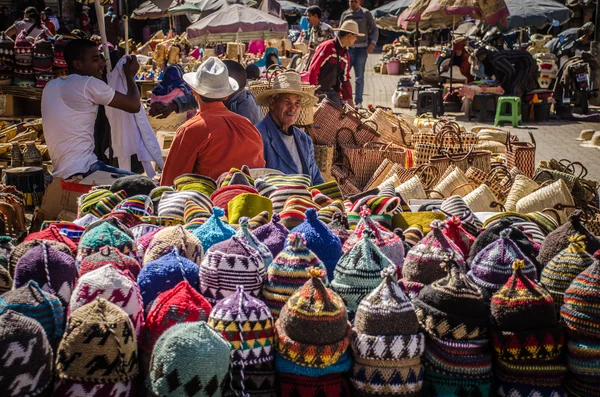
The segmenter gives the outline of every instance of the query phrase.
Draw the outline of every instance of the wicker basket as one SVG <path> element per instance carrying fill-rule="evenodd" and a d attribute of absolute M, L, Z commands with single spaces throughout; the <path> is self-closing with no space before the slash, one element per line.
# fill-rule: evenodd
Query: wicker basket
<path fill-rule="evenodd" d="M 443 199 L 455 195 L 459 195 L 463 197 L 470 193 L 474 189 L 462 170 L 455 166 L 451 166 L 445 176 L 441 178 L 432 190 L 430 197 L 433 198 Z"/>
<path fill-rule="evenodd" d="M 427 198 L 427 194 L 420 180 L 417 176 L 414 176 L 407 181 L 399 185 L 395 190 L 398 193 L 407 201 L 413 199 L 423 199 Z"/>
<path fill-rule="evenodd" d="M 379 128 L 378 132 L 381 134 L 380 141 L 385 142 L 390 142 L 394 144 L 406 147 L 410 147 L 412 134 L 416 132 L 415 128 L 410 126 L 405 120 L 401 119 L 390 113 L 378 107 L 372 115 L 371 115 L 369 119 L 377 123 Z"/>
<path fill-rule="evenodd" d="M 500 212 L 500 206 L 496 204 L 499 202 L 491 188 L 488 185 L 484 184 L 478 187 L 470 193 L 463 197 L 465 202 L 473 212 Z"/>
<path fill-rule="evenodd" d="M 331 170 L 333 163 L 335 149 L 334 145 L 314 145 L 314 152 L 315 160 L 324 178 L 324 179 L 328 180 L 328 177 L 331 177 Z"/>
<path fill-rule="evenodd" d="M 523 214 L 538 211 L 542 211 L 546 209 L 556 209 L 560 215 L 561 224 L 565 223 L 568 219 L 568 215 L 572 212 L 573 208 L 557 209 L 556 207 L 566 206 L 569 207 L 574 207 L 574 200 L 565 182 L 561 179 L 540 188 L 518 201 L 516 205 L 516 211 Z"/>
<path fill-rule="evenodd" d="M 516 206 L 518 201 L 522 198 L 532 193 L 539 188 L 538 184 L 530 178 L 525 175 L 521 174 L 515 177 L 515 180 L 508 194 L 505 202 L 505 206 L 506 210 L 512 212 L 516 211 Z"/>

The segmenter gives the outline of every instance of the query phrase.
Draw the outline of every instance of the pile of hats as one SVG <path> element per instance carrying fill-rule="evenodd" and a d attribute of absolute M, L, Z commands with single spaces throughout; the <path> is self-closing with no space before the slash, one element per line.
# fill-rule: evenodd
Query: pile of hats
<path fill-rule="evenodd" d="M 0 35 L 0 85 L 9 85 L 12 83 L 14 71 L 14 41 L 3 32 Z"/>
<path fill-rule="evenodd" d="M 71 39 L 68 35 L 61 35 L 56 38 L 54 47 L 53 68 L 54 73 L 58 77 L 63 77 L 67 75 L 68 69 L 64 55 L 64 52 L 68 43 Z"/>
<path fill-rule="evenodd" d="M 35 79 L 33 67 L 33 50 L 34 44 L 28 39 L 25 31 L 21 31 L 17 36 L 14 44 L 15 60 L 14 78 L 13 83 L 14 85 L 26 88 L 33 88 L 35 85 Z"/>
<path fill-rule="evenodd" d="M 43 88 L 51 80 L 55 78 L 55 74 L 53 70 L 53 58 L 54 52 L 53 45 L 44 32 L 42 32 L 35 40 L 33 50 L 33 63 L 32 63 L 36 81 L 35 86 L 38 88 Z"/>

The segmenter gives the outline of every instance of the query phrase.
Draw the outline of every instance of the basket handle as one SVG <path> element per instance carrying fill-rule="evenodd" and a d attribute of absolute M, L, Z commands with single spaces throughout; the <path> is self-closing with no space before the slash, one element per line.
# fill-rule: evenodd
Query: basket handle
<path fill-rule="evenodd" d="M 268 82 L 270 83 L 272 78 L 274 77 L 274 73 L 277 71 L 280 71 L 285 69 L 279 65 L 275 63 L 267 68 L 265 74 L 265 76 Z M 271 75 L 268 74 L 271 72 Z"/>
<path fill-rule="evenodd" d="M 436 167 L 431 164 L 426 163 L 419 166 L 414 170 L 413 175 L 417 176 L 421 181 L 424 185 L 424 189 L 430 189 L 435 183 L 440 175 L 440 170 Z M 432 171 L 432 179 L 427 184 L 424 180 L 424 176 L 428 171 Z"/>
<path fill-rule="evenodd" d="M 392 132 L 396 132 L 396 128 L 397 128 L 400 133 L 404 147 L 411 148 L 411 144 L 407 143 L 407 142 L 403 126 L 401 121 L 398 117 L 394 116 L 395 120 L 397 124 L 397 127 L 393 127 L 392 128 Z"/>
<path fill-rule="evenodd" d="M 341 145 L 339 142 L 339 135 L 341 131 L 349 131 L 352 138 L 352 140 L 355 146 L 358 146 L 358 143 L 355 136 L 355 131 L 347 127 L 342 127 L 337 130 L 336 129 L 335 138 L 335 145 L 338 147 L 342 146 Z"/>
<path fill-rule="evenodd" d="M 489 208 L 495 208 L 499 207 L 501 210 L 501 212 L 506 212 L 506 208 L 500 203 L 495 201 L 492 201 L 489 206 L 491 207 Z"/>
<path fill-rule="evenodd" d="M 450 161 L 455 163 L 467 160 L 468 163 L 472 163 L 472 161 L 469 161 L 472 154 L 473 148 L 471 148 L 464 156 L 460 157 L 461 155 L 460 153 L 453 154 L 448 152 L 444 150 L 441 151 L 444 156 Z M 451 157 L 454 156 L 456 157 Z"/>
<path fill-rule="evenodd" d="M 587 168 L 580 162 L 576 161 L 574 162 L 570 162 L 566 167 L 565 172 L 575 175 L 575 167 L 579 165 L 580 169 L 579 175 L 576 175 L 577 178 L 584 178 L 587 176 L 588 172 Z M 561 165 L 562 161 L 566 159 L 560 160 Z"/>
<path fill-rule="evenodd" d="M 549 212 L 555 216 L 555 219 L 556 221 L 559 226 L 561 225 L 561 220 L 560 215 L 556 209 L 552 208 L 546 208 L 541 211 L 543 213 Z"/>
<path fill-rule="evenodd" d="M 528 130 L 528 133 L 530 137 L 531 143 L 532 143 L 534 147 L 538 147 L 537 146 L 533 133 L 532 134 L 531 130 Z"/>
<path fill-rule="evenodd" d="M 465 183 L 456 187 L 450 192 L 450 196 L 454 195 L 455 192 L 459 189 L 463 187 L 468 186 L 477 188 L 477 186 L 475 184 L 471 183 Z"/>
<path fill-rule="evenodd" d="M 442 198 L 440 199 L 444 199 L 446 198 L 445 195 L 437 190 L 431 189 L 426 189 L 425 191 L 428 197 L 431 198 L 431 193 L 435 193 L 439 195 Z"/>

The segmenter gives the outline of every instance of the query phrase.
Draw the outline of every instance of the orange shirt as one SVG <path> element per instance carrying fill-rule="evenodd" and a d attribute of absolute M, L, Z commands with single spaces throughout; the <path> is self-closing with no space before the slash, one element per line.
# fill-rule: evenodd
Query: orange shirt
<path fill-rule="evenodd" d="M 262 139 L 261 135 L 248 119 L 230 111 L 221 102 L 205 103 L 197 114 L 181 126 L 177 131 L 169 152 L 161 178 L 161 185 L 172 185 L 173 181 L 177 176 L 187 173 L 192 173 L 207 176 L 215 180 L 222 174 L 233 168 L 239 168 L 245 164 L 250 168 L 261 168 L 265 166 Z"/>

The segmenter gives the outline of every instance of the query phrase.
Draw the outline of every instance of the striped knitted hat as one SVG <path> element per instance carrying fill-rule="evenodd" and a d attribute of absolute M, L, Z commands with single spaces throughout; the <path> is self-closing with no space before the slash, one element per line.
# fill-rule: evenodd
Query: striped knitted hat
<path fill-rule="evenodd" d="M 214 397 L 222 395 L 227 385 L 230 363 L 230 344 L 225 340 L 204 321 L 175 324 L 163 334 L 157 342 L 153 351 L 150 367 L 149 386 L 150 392 L 159 396 L 184 397 L 194 396 L 203 397 Z"/>
<path fill-rule="evenodd" d="M 551 295 L 558 313 L 564 301 L 564 294 L 567 289 L 575 278 L 586 269 L 593 264 L 594 260 L 585 250 L 585 237 L 579 234 L 569 237 L 570 245 L 553 258 L 544 269 L 541 274 L 540 283 Z"/>
<path fill-rule="evenodd" d="M 210 212 L 213 206 L 208 196 L 198 191 L 166 191 L 162 193 L 158 207 L 157 215 L 164 217 L 173 217 L 182 219 L 184 215 L 185 205 L 188 200 L 191 200 L 203 208 Z"/>
<path fill-rule="evenodd" d="M 286 200 L 283 209 L 279 212 L 281 220 L 281 224 L 291 230 L 301 224 L 306 218 L 305 213 L 309 208 L 313 208 L 318 211 L 320 210 L 320 206 L 308 198 L 299 196 L 292 196 Z"/>
<path fill-rule="evenodd" d="M 258 191 L 251 186 L 245 185 L 229 185 L 220 188 L 214 191 L 210 197 L 211 201 L 212 201 L 214 206 L 218 207 L 224 210 L 227 216 L 228 204 L 232 199 L 241 194 L 248 193 L 254 194 L 258 194 Z"/>
<path fill-rule="evenodd" d="M 211 215 L 210 210 L 203 207 L 199 205 L 193 200 L 187 200 L 185 203 L 183 220 L 185 224 L 188 224 L 194 222 L 198 224 L 203 224 Z"/>
<path fill-rule="evenodd" d="M 67 327 L 58 349 L 56 361 L 56 373 L 59 379 L 99 383 L 108 383 L 125 382 L 134 378 L 138 372 L 138 359 L 137 340 L 133 326 L 127 314 L 120 308 L 104 299 L 100 298 L 91 302 L 72 312 L 68 320 Z"/>
<path fill-rule="evenodd" d="M 173 288 L 159 294 L 148 312 L 144 332 L 140 345 L 146 352 L 151 353 L 156 342 L 165 331 L 176 324 L 188 322 L 203 321 L 207 321 L 212 308 L 211 304 L 188 282 L 184 280 L 180 282 Z"/>
<path fill-rule="evenodd" d="M 269 175 L 263 176 L 256 180 L 255 184 L 258 188 L 259 181 L 261 180 L 272 186 L 278 188 L 276 187 L 291 185 L 300 185 L 307 188 L 311 185 L 311 180 L 310 176 L 302 174 L 283 174 L 279 175 Z"/>
<path fill-rule="evenodd" d="M 284 248 L 289 231 L 287 228 L 279 223 L 280 219 L 279 214 L 273 214 L 271 222 L 257 228 L 252 232 L 258 239 L 260 241 L 267 246 L 273 255 L 275 258 Z"/>
<path fill-rule="evenodd" d="M 345 214 L 345 208 L 344 203 L 340 200 L 336 200 L 318 210 L 318 219 L 325 223 L 329 225 L 333 220 L 335 214 Z"/>
<path fill-rule="evenodd" d="M 264 225 L 266 225 L 269 221 L 270 215 L 268 211 L 263 211 L 258 214 L 250 219 L 249 222 L 249 229 L 252 231 Z"/>
<path fill-rule="evenodd" d="M 223 174 L 218 178 L 217 183 L 218 188 L 231 185 L 245 185 L 254 186 L 255 182 L 253 178 L 249 175 L 249 170 L 240 170 L 236 168 L 232 168 L 230 171 Z"/>
<path fill-rule="evenodd" d="M 444 200 L 439 209 L 448 216 L 457 216 L 461 221 L 465 229 L 469 231 L 472 235 L 476 235 L 482 226 L 482 222 L 477 218 L 462 197 L 458 195 L 454 195 Z"/>
<path fill-rule="evenodd" d="M 174 179 L 173 184 L 176 191 L 196 191 L 202 193 L 207 196 L 210 197 L 213 192 L 217 189 L 217 185 L 215 181 L 208 177 L 200 175 L 194 174 L 182 174 Z"/>
<path fill-rule="evenodd" d="M 463 257 L 468 257 L 470 249 L 473 244 L 476 238 L 466 230 L 465 230 L 459 217 L 453 216 L 445 222 L 445 226 L 442 231 L 445 236 L 447 237 L 458 246 Z"/>
<path fill-rule="evenodd" d="M 276 349 L 285 358 L 298 365 L 311 367 L 322 368 L 336 364 L 347 350 L 350 340 L 351 328 L 344 303 L 339 295 L 324 286 L 321 280 L 323 271 L 317 268 L 309 268 L 310 279 L 297 291 L 290 298 L 281 311 L 280 316 L 276 323 Z"/>
<path fill-rule="evenodd" d="M 82 237 L 78 246 L 76 261 L 79 265 L 85 257 L 99 252 L 102 247 L 109 246 L 117 249 L 124 254 L 137 260 L 137 248 L 133 238 L 108 222 L 106 222 L 86 231 Z"/>
<path fill-rule="evenodd" d="M 366 207 L 370 211 L 369 215 L 372 219 L 388 229 L 392 229 L 392 219 L 393 215 L 401 211 L 401 201 L 399 197 L 377 195 L 364 197 L 356 201 L 348 213 L 348 218 L 351 230 L 363 219 L 363 216 L 361 210 Z"/>
<path fill-rule="evenodd" d="M 339 238 L 342 245 L 344 245 L 352 233 L 349 231 L 349 227 L 346 214 L 341 212 L 336 212 L 338 213 L 333 214 L 332 221 L 327 225 L 332 232 Z"/>
<path fill-rule="evenodd" d="M 154 261 L 167 254 L 173 251 L 176 247 L 180 255 L 197 264 L 201 263 L 204 253 L 200 240 L 191 233 L 187 231 L 181 226 L 170 226 L 155 233 L 148 247 L 145 251 L 143 262 L 145 264 Z"/>
<path fill-rule="evenodd" d="M 311 187 L 311 191 L 314 190 L 320 191 L 319 192 L 332 200 L 343 200 L 344 198 L 343 194 L 338 184 L 335 180 L 331 180 L 333 181 L 326 182 L 322 184 L 316 185 Z"/>
<path fill-rule="evenodd" d="M 240 227 L 236 235 L 239 238 L 244 242 L 248 244 L 258 252 L 262 258 L 266 270 L 270 264 L 271 264 L 273 260 L 273 256 L 271 252 L 267 246 L 261 242 L 255 235 L 250 232 L 249 227 L 249 219 L 246 217 L 242 217 L 240 220 Z"/>
<path fill-rule="evenodd" d="M 424 234 L 422 226 L 418 224 L 412 225 L 403 231 L 404 242 L 411 248 L 415 246 L 424 238 Z M 408 251 L 406 249 L 406 254 Z"/>
<path fill-rule="evenodd" d="M 318 189 L 314 188 L 310 188 L 310 192 L 312 197 L 312 200 L 320 206 L 322 207 L 330 204 L 334 201 L 331 198 L 324 194 Z"/>
<path fill-rule="evenodd" d="M 71 251 L 74 256 L 78 248 L 72 240 L 60 233 L 60 229 L 56 226 L 53 225 L 42 231 L 34 233 L 29 234 L 23 241 L 25 242 L 30 241 L 37 239 L 45 241 L 55 241 L 67 245 Z"/>
<path fill-rule="evenodd" d="M 120 212 L 126 212 L 134 215 L 141 216 L 154 216 L 154 206 L 152 201 L 150 197 L 145 195 L 135 195 L 137 196 L 130 197 L 124 200 L 119 204 L 112 210 L 113 213 Z"/>
<path fill-rule="evenodd" d="M 205 252 L 214 245 L 219 243 L 225 241 L 235 235 L 235 230 L 226 224 L 221 219 L 225 213 L 221 208 L 213 207 L 213 215 L 202 225 L 193 232 L 193 235 L 201 241 L 204 252 Z"/>
<path fill-rule="evenodd" d="M 52 226 L 56 227 L 61 235 L 65 236 L 70 240 L 76 245 L 78 244 L 81 237 L 85 230 L 83 226 L 78 225 L 73 222 L 63 221 L 44 221 L 42 224 L 41 230 L 44 230 Z M 32 236 L 30 234 L 28 237 Z"/>
<path fill-rule="evenodd" d="M 100 220 L 116 219 L 126 227 L 129 231 L 130 237 L 134 238 L 132 234 L 129 229 L 142 223 L 143 223 L 140 217 L 129 212 L 125 211 L 118 211 L 116 212 L 111 212 L 103 216 Z"/>
<path fill-rule="evenodd" d="M 275 354 L 275 368 L 278 374 L 291 374 L 307 376 L 315 378 L 332 374 L 341 373 L 347 373 L 352 368 L 352 358 L 350 352 L 346 351 L 334 364 L 322 367 L 313 367 L 295 363 L 292 361 L 284 357 L 281 353 L 276 351 Z"/>
<path fill-rule="evenodd" d="M 129 272 L 135 280 L 139 274 L 141 267 L 138 261 L 121 253 L 117 248 L 106 246 L 100 249 L 100 251 L 85 258 L 80 262 L 79 273 L 80 277 L 92 271 L 100 268 L 106 265 L 111 265 L 125 272 Z"/>
<path fill-rule="evenodd" d="M 11 276 L 14 276 L 16 266 L 19 260 L 33 248 L 44 244 L 70 256 L 73 257 L 71 250 L 65 244 L 54 241 L 34 239 L 35 240 L 20 243 L 11 251 L 8 263 L 8 269 Z"/>
<path fill-rule="evenodd" d="M 291 233 L 287 238 L 287 245 L 285 249 L 276 256 L 267 271 L 267 279 L 262 293 L 264 302 L 268 305 L 275 319 L 279 316 L 281 309 L 293 294 L 310 279 L 307 269 L 311 267 L 315 267 L 325 270 L 325 267 L 316 255 L 306 247 L 306 242 L 300 233 Z M 326 282 L 326 274 L 324 273 L 322 278 L 322 282 Z"/>
<path fill-rule="evenodd" d="M 301 210 L 297 209 L 284 209 L 278 214 L 280 218 L 280 224 L 287 228 L 288 230 L 292 230 L 301 224 L 305 221 L 306 217 L 305 213 Z"/>
<path fill-rule="evenodd" d="M 89 213 L 98 217 L 100 217 L 109 213 L 122 201 L 127 197 L 126 191 L 122 190 L 114 193 L 107 189 L 93 189 L 88 193 L 81 196 L 78 200 L 78 215 L 84 215 Z"/>
<path fill-rule="evenodd" d="M 598 382 L 598 376 L 600 376 L 600 342 L 595 338 L 571 338 L 567 345 L 568 350 L 567 361 L 569 372 L 565 386 L 570 395 L 577 395 L 594 396 L 600 394 L 600 385 Z"/>

